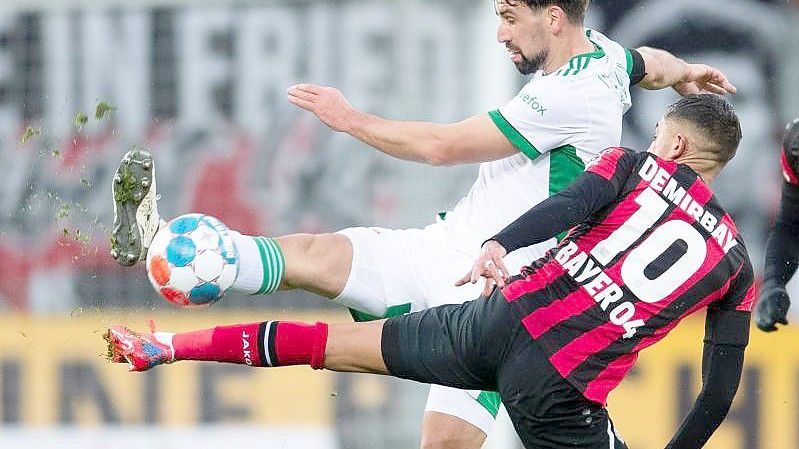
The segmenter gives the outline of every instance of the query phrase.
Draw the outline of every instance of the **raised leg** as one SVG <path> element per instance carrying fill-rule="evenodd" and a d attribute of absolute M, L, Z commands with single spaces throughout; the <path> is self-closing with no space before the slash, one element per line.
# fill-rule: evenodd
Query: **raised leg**
<path fill-rule="evenodd" d="M 285 258 L 285 275 L 280 285 L 280 289 L 287 289 L 300 288 L 329 298 L 333 298 L 339 295 L 346 284 L 352 266 L 353 248 L 349 239 L 344 235 L 329 233 L 327 234 L 296 234 L 279 237 L 276 239 L 282 250 Z"/>

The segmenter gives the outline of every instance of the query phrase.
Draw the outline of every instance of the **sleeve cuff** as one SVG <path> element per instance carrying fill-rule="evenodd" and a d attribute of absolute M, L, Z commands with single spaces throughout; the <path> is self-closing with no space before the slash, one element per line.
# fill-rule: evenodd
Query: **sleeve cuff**
<path fill-rule="evenodd" d="M 516 129 L 506 119 L 499 110 L 493 110 L 488 113 L 494 123 L 516 148 L 532 160 L 538 158 L 542 153 L 531 143 Z"/>

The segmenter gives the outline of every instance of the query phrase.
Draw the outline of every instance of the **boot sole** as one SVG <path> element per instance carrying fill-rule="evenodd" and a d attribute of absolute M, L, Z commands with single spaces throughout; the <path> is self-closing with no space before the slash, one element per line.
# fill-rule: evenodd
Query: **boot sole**
<path fill-rule="evenodd" d="M 120 265 L 131 266 L 146 256 L 146 250 L 142 243 L 142 238 L 136 218 L 139 207 L 153 186 L 154 168 L 152 156 L 148 151 L 139 149 L 132 149 L 125 154 L 115 174 L 112 186 L 112 190 L 114 202 L 114 225 L 111 240 L 111 255 Z"/>

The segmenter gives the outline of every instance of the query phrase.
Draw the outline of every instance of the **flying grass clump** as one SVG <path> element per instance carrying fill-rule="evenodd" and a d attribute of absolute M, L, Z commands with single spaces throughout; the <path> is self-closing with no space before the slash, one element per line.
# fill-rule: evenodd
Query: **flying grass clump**
<path fill-rule="evenodd" d="M 98 121 L 105 119 L 111 112 L 117 109 L 105 101 L 101 101 L 96 105 L 95 112 L 95 119 Z"/>

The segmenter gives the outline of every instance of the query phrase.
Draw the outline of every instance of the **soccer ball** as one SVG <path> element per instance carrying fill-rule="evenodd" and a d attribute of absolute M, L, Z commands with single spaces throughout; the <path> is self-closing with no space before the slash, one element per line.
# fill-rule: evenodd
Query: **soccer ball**
<path fill-rule="evenodd" d="M 146 265 L 149 278 L 153 286 L 167 301 L 182 307 L 207 306 L 219 300 L 227 289 L 231 287 L 238 273 L 238 253 L 229 230 L 222 222 L 212 216 L 200 214 L 186 214 L 173 219 L 157 232 L 148 250 Z"/>

